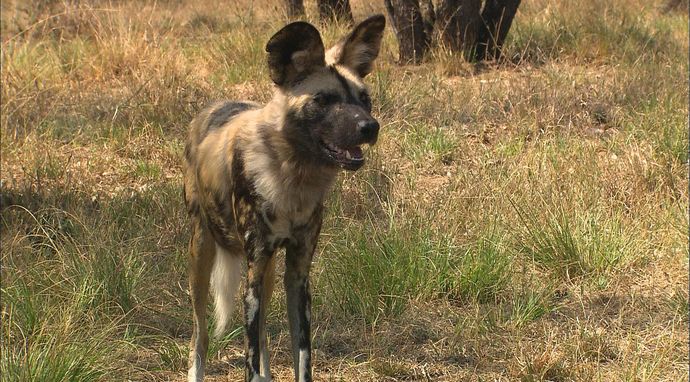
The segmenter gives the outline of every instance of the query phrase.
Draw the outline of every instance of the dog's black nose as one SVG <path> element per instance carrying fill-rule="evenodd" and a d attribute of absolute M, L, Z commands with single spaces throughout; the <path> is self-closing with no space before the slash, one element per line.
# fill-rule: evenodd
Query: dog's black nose
<path fill-rule="evenodd" d="M 372 119 L 370 120 L 359 121 L 357 124 L 357 128 L 361 136 L 366 140 L 372 140 L 376 138 L 378 134 L 379 129 L 379 125 L 378 121 Z"/>

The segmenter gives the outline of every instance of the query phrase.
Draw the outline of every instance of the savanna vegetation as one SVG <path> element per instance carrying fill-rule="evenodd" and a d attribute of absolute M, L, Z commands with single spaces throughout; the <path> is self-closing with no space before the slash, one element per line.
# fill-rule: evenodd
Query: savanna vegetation
<path fill-rule="evenodd" d="M 435 45 L 419 66 L 399 66 L 396 36 L 388 29 L 375 71 L 367 78 L 382 130 L 378 144 L 369 150 L 369 162 L 360 172 L 341 174 L 331 198 L 313 271 L 315 376 L 324 381 L 682 381 L 688 377 L 688 7 L 640 0 L 533 0 L 522 2 L 506 40 L 501 62 L 469 63 L 453 52 Z M 186 276 L 188 221 L 182 201 L 181 156 L 188 122 L 208 101 L 219 99 L 269 100 L 272 90 L 265 63 L 264 42 L 285 23 L 284 1 L 2 1 L 0 246 L 1 254 L 1 381 L 184 381 L 192 323 Z M 239 380 L 243 374 L 242 325 L 238 314 L 232 332 L 210 345 L 210 381 Z M 292 376 L 284 295 L 279 284 L 268 321 L 275 381 L 289 381 Z M 354 20 L 385 10 L 382 2 L 351 1 Z M 334 21 L 320 26 L 328 45 L 344 33 L 348 26 Z M 306 18 L 319 26 L 317 5 L 306 1 Z"/>

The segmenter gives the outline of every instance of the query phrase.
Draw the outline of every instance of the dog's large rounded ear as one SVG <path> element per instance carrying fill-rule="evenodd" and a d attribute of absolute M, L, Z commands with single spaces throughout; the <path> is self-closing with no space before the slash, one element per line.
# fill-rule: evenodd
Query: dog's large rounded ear
<path fill-rule="evenodd" d="M 324 46 L 318 30 L 310 24 L 305 22 L 293 22 L 284 27 L 272 36 L 268 42 L 265 49 L 268 54 L 268 63 L 271 79 L 279 86 L 288 86 L 300 80 L 317 68 L 325 66 L 325 59 Z"/>
<path fill-rule="evenodd" d="M 328 50 L 326 60 L 329 65 L 337 64 L 345 66 L 355 71 L 360 77 L 364 77 L 371 72 L 374 61 L 379 53 L 382 37 L 386 22 L 385 17 L 381 14 L 377 14 L 366 19 L 357 25 L 350 34 L 333 47 Z"/>

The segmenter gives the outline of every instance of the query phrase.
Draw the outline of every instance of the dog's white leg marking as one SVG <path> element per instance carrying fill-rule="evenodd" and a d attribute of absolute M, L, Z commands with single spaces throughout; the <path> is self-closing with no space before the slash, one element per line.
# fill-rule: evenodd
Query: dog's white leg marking
<path fill-rule="evenodd" d="M 309 369 L 308 371 L 308 363 L 310 355 L 308 349 L 299 349 L 299 382 L 303 382 L 307 381 Z"/>
<path fill-rule="evenodd" d="M 204 377 L 204 362 L 200 358 L 202 357 L 198 354 L 194 359 L 193 363 L 188 372 L 188 382 L 202 382 Z"/>
<path fill-rule="evenodd" d="M 214 335 L 217 338 L 221 337 L 231 319 L 234 310 L 235 298 L 241 279 L 242 259 L 239 254 L 230 253 L 216 244 L 216 256 L 211 278 L 211 286 L 214 299 L 215 326 Z"/>
<path fill-rule="evenodd" d="M 249 289 L 246 294 L 245 301 L 246 313 L 248 321 L 253 321 L 259 319 L 255 316 L 257 316 L 260 302 L 258 298 L 255 294 L 254 289 Z"/>
<path fill-rule="evenodd" d="M 262 346 L 260 352 L 261 350 L 260 357 L 260 361 L 261 375 L 264 379 L 264 381 L 269 382 L 271 381 L 270 368 L 270 357 L 267 346 Z"/>
<path fill-rule="evenodd" d="M 205 370 L 205 363 L 203 358 L 205 355 L 206 350 L 204 348 L 202 340 L 202 333 L 199 332 L 199 328 L 195 327 L 196 334 L 195 338 L 194 351 L 192 355 L 193 361 L 191 366 L 188 371 L 188 382 L 202 382 L 204 378 Z"/>

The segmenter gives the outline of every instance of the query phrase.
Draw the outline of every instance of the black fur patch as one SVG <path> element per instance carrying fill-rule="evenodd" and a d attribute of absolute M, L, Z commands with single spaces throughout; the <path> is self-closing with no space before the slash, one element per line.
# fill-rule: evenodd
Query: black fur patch
<path fill-rule="evenodd" d="M 210 114 L 207 121 L 207 131 L 211 131 L 222 126 L 231 120 L 235 116 L 240 113 L 248 110 L 256 108 L 256 105 L 249 103 L 239 101 L 241 102 L 226 102 L 221 106 L 213 110 Z"/>
<path fill-rule="evenodd" d="M 319 156 L 321 154 L 315 154 L 319 149 L 316 142 L 310 136 L 314 130 L 320 126 L 319 122 L 323 119 L 325 110 L 319 107 L 306 106 L 300 109 L 289 109 L 284 117 L 285 125 L 283 131 L 283 136 L 293 150 L 293 154 L 300 162 L 307 163 L 317 163 L 326 159 Z"/>
<path fill-rule="evenodd" d="M 349 85 L 349 83 L 334 67 L 330 67 L 331 70 L 341 84 L 345 90 L 347 95 L 347 103 L 359 106 L 366 110 L 370 114 L 372 106 L 370 98 L 368 94 L 364 91 L 360 94 L 351 94 L 352 89 Z"/>
<path fill-rule="evenodd" d="M 299 312 L 300 316 L 299 339 L 299 345 L 300 349 L 311 349 L 310 326 L 310 322 L 307 315 L 311 308 L 311 295 L 309 291 L 309 279 L 304 277 L 302 285 L 300 285 L 299 296 Z"/>
<path fill-rule="evenodd" d="M 348 82 L 335 68 L 331 66 L 330 69 L 331 71 L 338 80 L 345 91 L 347 96 L 346 101 L 347 103 L 359 105 L 361 106 L 359 99 L 352 94 L 351 89 Z"/>

